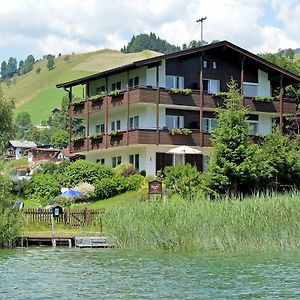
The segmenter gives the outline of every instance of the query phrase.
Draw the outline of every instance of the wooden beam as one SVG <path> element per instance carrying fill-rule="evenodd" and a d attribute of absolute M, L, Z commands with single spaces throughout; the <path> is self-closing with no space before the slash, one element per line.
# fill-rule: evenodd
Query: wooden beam
<path fill-rule="evenodd" d="M 108 77 L 105 77 L 105 147 L 107 150 L 108 146 Z"/>
<path fill-rule="evenodd" d="M 126 73 L 127 75 L 127 82 L 126 86 L 127 92 L 127 97 L 126 114 L 126 123 L 127 121 L 126 128 L 127 142 L 127 146 L 129 146 L 129 125 L 130 127 L 129 120 L 129 71 L 128 69 Z"/>
<path fill-rule="evenodd" d="M 72 151 L 72 145 L 71 147 L 72 141 L 72 121 L 73 113 L 71 105 L 72 103 L 72 88 L 71 86 L 68 92 L 69 104 L 69 109 L 68 107 L 69 111 L 69 150 L 71 154 Z"/>
<path fill-rule="evenodd" d="M 159 65 L 157 65 L 156 68 L 156 84 L 157 90 L 156 113 L 156 122 L 157 140 L 157 145 L 161 144 L 160 143 L 160 139 L 159 122 L 159 111 L 160 95 L 160 91 L 159 74 Z"/>
<path fill-rule="evenodd" d="M 200 91 L 199 95 L 200 99 L 200 113 L 199 118 L 200 122 L 199 126 L 200 130 L 200 147 L 203 147 L 203 141 L 204 137 L 203 130 L 203 112 L 204 100 L 204 96 L 203 77 L 203 53 L 202 51 L 200 58 L 200 74 L 199 79 Z"/>
<path fill-rule="evenodd" d="M 279 94 L 280 100 L 280 133 L 283 134 L 283 74 L 281 74 L 280 81 L 280 96 Z"/>
<path fill-rule="evenodd" d="M 89 96 L 89 82 L 87 82 L 86 85 L 85 102 L 86 120 L 86 150 L 89 151 L 89 136 L 90 118 L 90 100 L 88 100 Z"/>
<path fill-rule="evenodd" d="M 240 91 L 242 98 L 243 96 L 242 101 L 242 105 L 245 106 L 244 99 L 244 85 L 243 87 L 244 79 L 244 63 L 245 57 L 242 57 L 241 62 L 241 67 L 240 82 Z"/>

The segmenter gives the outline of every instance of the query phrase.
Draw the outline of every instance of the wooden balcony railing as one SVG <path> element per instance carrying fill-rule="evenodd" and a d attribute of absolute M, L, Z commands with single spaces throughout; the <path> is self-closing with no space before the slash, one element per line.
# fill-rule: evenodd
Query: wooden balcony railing
<path fill-rule="evenodd" d="M 160 104 L 196 107 L 200 107 L 200 96 L 199 91 L 195 91 L 190 95 L 170 94 L 168 90 L 160 89 Z M 129 104 L 140 103 L 156 103 L 157 97 L 157 90 L 152 88 L 146 88 L 140 87 L 129 90 Z M 253 98 L 245 97 L 245 106 L 251 111 L 275 113 L 280 113 L 280 104 L 279 99 L 275 98 L 273 101 L 267 102 L 258 101 Z M 104 107 L 105 97 L 97 101 L 85 101 L 80 104 L 72 105 L 71 113 L 76 116 L 83 115 L 87 109 L 91 113 L 102 111 L 104 111 Z M 224 102 L 222 98 L 209 94 L 204 94 L 204 108 L 215 109 L 219 107 L 224 107 Z M 126 90 L 117 96 L 108 96 L 108 109 L 118 107 L 127 103 L 128 97 Z M 285 98 L 283 102 L 283 112 L 286 114 L 296 114 L 296 102 L 291 99 L 287 99 Z"/>

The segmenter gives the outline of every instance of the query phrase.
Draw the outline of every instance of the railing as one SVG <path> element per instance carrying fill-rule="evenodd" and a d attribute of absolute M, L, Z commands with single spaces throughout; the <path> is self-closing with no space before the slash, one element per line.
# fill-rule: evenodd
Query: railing
<path fill-rule="evenodd" d="M 129 93 L 129 104 L 140 103 L 156 103 L 157 99 L 157 89 L 154 88 L 138 87 L 129 90 L 129 92 L 123 91 L 119 96 L 107 96 L 108 105 L 108 109 L 114 108 L 127 103 L 128 97 L 127 93 Z M 193 107 L 200 107 L 200 92 L 197 90 L 193 90 L 192 94 L 188 95 L 176 94 L 169 93 L 169 90 L 162 88 L 160 90 L 160 104 L 169 105 L 173 105 Z M 272 101 L 266 102 L 260 101 L 252 97 L 245 97 L 244 100 L 245 106 L 249 108 L 250 111 L 256 111 L 274 113 L 280 113 L 280 103 L 278 98 L 274 98 Z M 105 104 L 104 106 L 105 97 L 96 101 L 86 101 L 80 104 L 72 105 L 72 114 L 76 116 L 83 115 L 88 108 L 89 113 L 98 112 L 104 110 Z M 224 107 L 224 103 L 223 99 L 212 94 L 204 93 L 204 108 L 214 109 L 220 107 Z M 296 102 L 290 99 L 284 98 L 283 103 L 283 109 L 284 113 L 293 114 L 296 112 Z M 85 105 L 86 102 L 89 105 Z"/>
<path fill-rule="evenodd" d="M 54 218 L 55 222 L 57 223 L 75 227 L 77 226 L 90 225 L 95 220 L 99 221 L 100 227 L 102 227 L 102 223 L 104 214 L 104 210 L 94 210 L 84 209 L 84 210 L 64 208 L 63 213 L 59 218 Z M 35 209 L 24 209 L 22 210 L 25 220 L 29 223 L 35 223 L 33 224 L 41 223 L 45 223 L 51 225 L 51 220 L 52 210 L 43 208 L 37 208 Z"/>

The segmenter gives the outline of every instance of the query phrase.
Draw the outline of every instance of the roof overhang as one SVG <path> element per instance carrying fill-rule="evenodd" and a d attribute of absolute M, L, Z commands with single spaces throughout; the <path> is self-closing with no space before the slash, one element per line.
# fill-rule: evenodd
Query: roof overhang
<path fill-rule="evenodd" d="M 237 55 L 242 59 L 246 60 L 250 60 L 254 63 L 257 64 L 266 71 L 274 73 L 277 76 L 283 76 L 285 80 L 286 84 L 294 84 L 300 82 L 300 76 L 299 76 L 280 67 L 271 63 L 264 59 L 246 50 L 227 41 L 222 41 L 213 43 L 199 47 L 189 49 L 173 53 L 162 55 L 155 57 L 134 62 L 130 64 L 108 70 L 100 72 L 95 74 L 70 81 L 62 83 L 56 85 L 57 88 L 69 88 L 73 86 L 85 84 L 90 81 L 109 76 L 114 75 L 121 72 L 129 71 L 136 68 L 144 66 L 151 67 L 160 65 L 163 60 L 166 60 L 199 54 L 203 53 L 208 52 L 215 49 L 221 49 L 224 51 L 231 51 Z"/>

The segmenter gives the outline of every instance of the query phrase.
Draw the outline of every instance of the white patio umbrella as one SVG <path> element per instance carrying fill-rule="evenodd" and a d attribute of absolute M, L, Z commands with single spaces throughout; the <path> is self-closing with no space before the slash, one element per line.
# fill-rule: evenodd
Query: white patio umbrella
<path fill-rule="evenodd" d="M 188 154 L 199 154 L 202 152 L 198 150 L 188 146 L 183 145 L 185 146 L 181 146 L 174 148 L 170 149 L 168 152 L 168 153 L 177 154 L 181 154 L 183 157 L 183 164 L 185 164 L 185 155 Z"/>

